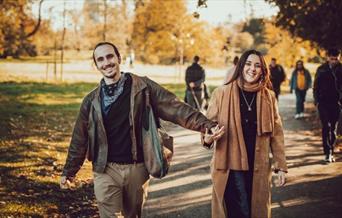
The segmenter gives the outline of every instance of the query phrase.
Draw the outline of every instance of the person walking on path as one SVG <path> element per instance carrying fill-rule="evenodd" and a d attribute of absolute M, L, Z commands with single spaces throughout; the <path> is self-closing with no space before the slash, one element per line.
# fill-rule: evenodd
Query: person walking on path
<path fill-rule="evenodd" d="M 146 77 L 140 77 L 133 74 L 120 72 L 121 56 L 116 46 L 108 42 L 101 42 L 94 47 L 93 58 L 97 69 L 102 73 L 103 77 L 98 87 L 91 92 L 84 98 L 75 124 L 67 157 L 60 182 L 61 188 L 65 188 L 73 179 L 83 164 L 86 157 L 92 162 L 94 179 L 94 190 L 99 209 L 100 217 L 141 217 L 142 205 L 146 197 L 149 175 L 146 169 L 143 158 L 142 125 L 142 116 L 145 106 L 144 100 L 149 92 L 154 113 L 162 119 L 170 121 L 192 130 L 204 132 L 208 128 L 213 130 L 213 134 L 206 134 L 209 139 L 223 133 L 212 128 L 217 124 L 209 120 L 201 113 L 179 100 L 176 96 Z"/>
<path fill-rule="evenodd" d="M 334 149 L 336 138 L 335 131 L 340 112 L 340 108 L 342 101 L 341 97 L 342 83 L 342 66 L 339 61 L 340 55 L 340 51 L 337 49 L 329 49 L 327 52 L 327 62 L 319 66 L 316 72 L 314 83 L 313 92 L 315 104 L 317 107 L 322 126 L 322 140 L 324 156 L 324 160 L 327 162 L 334 162 Z"/>
<path fill-rule="evenodd" d="M 284 149 L 284 137 L 281 119 L 278 110 L 277 101 L 272 90 L 267 66 L 261 52 L 254 50 L 249 50 L 242 54 L 238 63 L 237 68 L 230 82 L 215 89 L 211 97 L 207 113 L 207 117 L 225 128 L 225 134 L 215 142 L 212 138 L 203 138 L 203 145 L 209 147 L 215 145 L 211 168 L 213 188 L 212 199 L 212 218 L 250 218 L 271 217 L 270 199 L 271 169 L 271 160 L 268 153 L 273 154 L 274 172 L 278 173 L 279 185 L 283 186 L 285 182 L 285 175 L 287 167 Z"/>
<path fill-rule="evenodd" d="M 276 59 L 277 58 L 272 58 L 271 61 L 271 63 L 269 67 L 270 71 L 270 77 L 275 95 L 277 100 L 279 100 L 279 96 L 281 91 L 281 85 L 286 79 L 286 75 L 283 67 L 279 64 L 277 64 Z"/>
<path fill-rule="evenodd" d="M 306 96 L 307 91 L 310 87 L 311 89 L 312 81 L 311 76 L 309 72 L 304 66 L 304 64 L 302 60 L 298 60 L 296 63 L 295 69 L 292 73 L 290 84 L 290 91 L 292 94 L 293 90 L 295 91 L 296 99 L 296 110 L 295 119 L 298 119 L 304 117 L 304 104 Z"/>
<path fill-rule="evenodd" d="M 237 63 L 238 63 L 239 57 L 237 56 L 235 56 L 233 60 L 233 66 L 230 68 L 228 70 L 225 76 L 223 84 L 225 84 L 229 82 L 233 75 L 235 71 Z"/>
<path fill-rule="evenodd" d="M 186 69 L 185 78 L 186 85 L 185 102 L 192 106 L 193 107 L 199 110 L 201 110 L 206 107 L 207 101 L 209 97 L 209 96 L 206 85 L 205 84 L 205 71 L 201 65 L 199 64 L 199 60 L 200 60 L 199 56 L 194 56 L 193 63 Z"/>

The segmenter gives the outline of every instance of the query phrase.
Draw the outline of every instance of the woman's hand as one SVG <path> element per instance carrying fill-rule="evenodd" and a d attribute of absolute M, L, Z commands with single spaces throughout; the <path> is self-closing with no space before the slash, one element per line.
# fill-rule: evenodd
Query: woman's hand
<path fill-rule="evenodd" d="M 212 134 L 209 134 L 209 132 L 207 128 L 206 127 L 206 131 L 204 137 L 204 142 L 207 144 L 211 144 L 215 141 L 216 141 L 222 137 L 224 133 L 225 128 L 224 127 L 223 125 L 221 128 L 217 125 L 218 126 L 216 126 L 212 128 L 211 129 Z"/>
<path fill-rule="evenodd" d="M 284 186 L 286 182 L 286 173 L 280 170 L 279 170 L 277 174 L 278 176 L 278 186 Z"/>

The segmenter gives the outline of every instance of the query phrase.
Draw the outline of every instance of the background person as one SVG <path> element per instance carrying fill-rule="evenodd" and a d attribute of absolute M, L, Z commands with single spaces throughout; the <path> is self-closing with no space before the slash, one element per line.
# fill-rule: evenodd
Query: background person
<path fill-rule="evenodd" d="M 290 90 L 291 94 L 295 89 L 296 101 L 296 110 L 295 119 L 301 118 L 304 117 L 304 104 L 306 96 L 307 91 L 310 87 L 311 89 L 312 81 L 311 76 L 309 71 L 305 68 L 302 60 L 298 60 L 296 63 L 295 69 L 292 73 L 290 84 Z"/>
<path fill-rule="evenodd" d="M 207 104 L 207 100 L 209 96 L 206 85 L 205 84 L 205 71 L 201 65 L 199 63 L 200 59 L 199 56 L 194 56 L 193 63 L 186 69 L 185 78 L 186 85 L 185 102 L 197 109 L 200 110 L 205 107 L 206 107 L 205 104 Z"/>
<path fill-rule="evenodd" d="M 340 112 L 341 101 L 342 79 L 342 66 L 339 61 L 340 55 L 340 51 L 337 49 L 329 49 L 327 52 L 327 61 L 323 64 L 319 66 L 316 72 L 314 83 L 313 91 L 315 104 L 317 107 L 319 113 L 319 117 L 321 121 L 322 129 L 322 140 L 324 155 L 324 160 L 327 162 L 335 162 L 334 153 L 334 148 L 336 140 L 336 136 L 335 131 Z"/>
<path fill-rule="evenodd" d="M 273 89 L 274 92 L 277 100 L 279 100 L 279 96 L 281 91 L 281 85 L 286 79 L 286 75 L 284 69 L 281 65 L 276 62 L 277 61 L 276 58 L 272 58 L 271 61 L 271 63 L 269 67 L 270 73 L 270 77 Z"/>

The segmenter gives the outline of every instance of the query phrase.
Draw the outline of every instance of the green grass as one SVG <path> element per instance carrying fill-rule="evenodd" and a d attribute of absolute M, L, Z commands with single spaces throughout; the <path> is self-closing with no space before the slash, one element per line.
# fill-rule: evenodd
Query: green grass
<path fill-rule="evenodd" d="M 91 186 L 87 181 L 91 176 L 90 164 L 86 163 L 84 168 L 80 173 L 80 179 L 85 185 L 76 191 L 61 191 L 58 186 L 58 181 L 66 156 L 71 132 L 80 103 L 84 95 L 97 85 L 84 83 L 74 84 L 17 83 L 16 82 L 0 83 L 0 173 L 1 177 L 0 194 L 0 212 L 1 216 L 24 217 L 32 216 L 38 217 L 67 214 L 75 216 L 80 213 L 80 201 L 87 205 L 83 214 L 91 217 L 96 214 Z"/>
<path fill-rule="evenodd" d="M 54 216 L 59 217 L 63 215 L 74 217 L 84 216 L 89 217 L 98 216 L 91 182 L 88 180 L 92 178 L 90 162 L 86 162 L 78 174 L 78 186 L 72 191 L 63 191 L 59 189 L 58 182 L 65 160 L 72 130 L 80 104 L 84 96 L 98 85 L 91 83 L 57 84 L 53 84 L 30 82 L 19 83 L 13 82 L 0 83 L 0 174 L 1 178 L 0 185 L 0 215 L 7 217 L 33 217 Z M 184 96 L 185 86 L 181 84 L 165 84 L 164 87 L 173 92 L 182 100 Z"/>

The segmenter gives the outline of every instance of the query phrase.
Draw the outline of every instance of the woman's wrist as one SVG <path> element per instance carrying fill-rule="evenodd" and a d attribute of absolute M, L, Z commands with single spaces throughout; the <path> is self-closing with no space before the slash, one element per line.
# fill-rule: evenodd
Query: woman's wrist
<path fill-rule="evenodd" d="M 286 172 L 288 171 L 281 168 L 277 168 L 279 169 L 274 169 L 274 172 L 277 173 L 280 171 L 286 173 L 288 173 Z"/>

